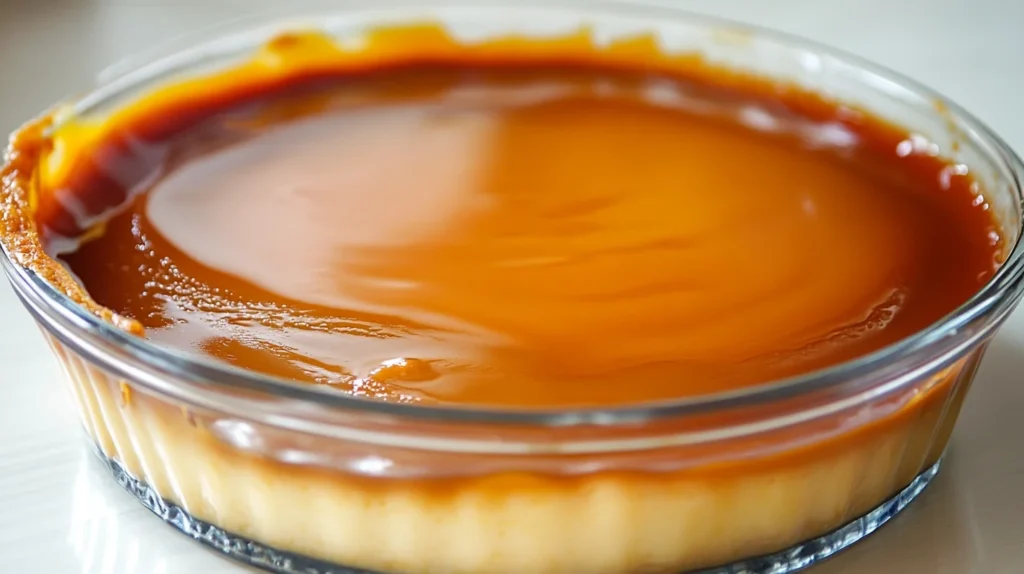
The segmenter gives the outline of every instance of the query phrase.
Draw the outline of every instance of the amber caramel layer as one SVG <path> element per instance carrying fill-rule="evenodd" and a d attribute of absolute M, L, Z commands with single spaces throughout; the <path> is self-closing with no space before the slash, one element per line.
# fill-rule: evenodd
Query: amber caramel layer
<path fill-rule="evenodd" d="M 925 328 L 963 303 L 994 274 L 1002 243 L 983 196 L 965 170 L 904 146 L 912 138 L 869 117 L 803 93 L 770 93 L 767 82 L 672 68 L 628 67 L 612 47 L 575 60 L 558 56 L 483 60 L 468 46 L 435 60 L 381 62 L 365 69 L 338 55 L 337 68 L 311 75 L 307 60 L 331 53 L 317 36 L 297 36 L 265 48 L 276 55 L 274 85 L 267 88 L 256 63 L 203 81 L 199 95 L 194 81 L 163 88 L 94 125 L 73 121 L 57 129 L 45 159 L 37 222 L 94 300 L 139 324 L 151 340 L 285 379 L 323 384 L 349 394 L 390 401 L 535 408 L 641 403 L 734 390 L 831 366 L 874 351 Z M 425 39 L 410 32 L 407 40 L 417 47 Z"/>

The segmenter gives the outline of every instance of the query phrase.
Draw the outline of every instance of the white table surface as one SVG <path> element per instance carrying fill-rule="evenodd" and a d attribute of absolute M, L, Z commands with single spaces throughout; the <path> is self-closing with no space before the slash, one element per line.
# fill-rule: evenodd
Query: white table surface
<path fill-rule="evenodd" d="M 234 573 L 248 571 L 172 531 L 115 485 L 86 446 L 69 396 L 60 383 L 58 370 L 35 327 L 4 281 L 0 287 L 0 572 L 50 574 Z M 1024 313 L 1014 315 L 993 343 L 953 438 L 951 452 L 938 479 L 914 506 L 871 538 L 809 572 L 816 574 L 1016 574 L 1024 572 L 1024 427 Z M 679 5 L 790 31 L 855 52 L 919 79 L 973 111 L 1018 149 L 1024 151 L 1024 57 L 1024 0 L 677 0 Z M 285 0 L 0 0 L 0 130 L 7 132 L 55 100 L 89 86 L 97 70 L 135 51 L 202 25 Z"/>

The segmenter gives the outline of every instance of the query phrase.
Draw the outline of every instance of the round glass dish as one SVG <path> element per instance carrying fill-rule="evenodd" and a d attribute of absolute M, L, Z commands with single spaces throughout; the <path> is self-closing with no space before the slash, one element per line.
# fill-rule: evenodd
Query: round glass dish
<path fill-rule="evenodd" d="M 1006 259 L 996 276 L 971 300 L 930 328 L 883 350 L 824 371 L 735 392 L 619 409 L 550 411 L 469 410 L 374 402 L 274 379 L 155 346 L 89 311 L 48 278 L 30 253 L 38 238 L 28 197 L 37 168 L 29 154 L 8 153 L 2 192 L 3 268 L 60 359 L 89 436 L 119 482 L 175 528 L 235 558 L 276 572 L 614 573 L 691 571 L 785 573 L 810 565 L 869 534 L 909 503 L 935 475 L 960 407 L 988 341 L 1021 297 L 1022 162 L 986 127 L 952 103 L 912 81 L 834 50 L 789 36 L 656 6 L 612 2 L 531 0 L 524 2 L 332 2 L 321 12 L 314 2 L 289 2 L 288 17 L 203 33 L 109 71 L 94 90 L 73 104 L 76 117 L 103 117 L 156 85 L 238 64 L 281 31 L 315 28 L 345 43 L 379 26 L 437 21 L 465 43 L 503 35 L 560 36 L 587 25 L 597 43 L 642 32 L 654 34 L 666 52 L 698 55 L 711 65 L 787 82 L 870 112 L 913 132 L 909 150 L 941 155 L 974 175 L 1009 241 Z"/>

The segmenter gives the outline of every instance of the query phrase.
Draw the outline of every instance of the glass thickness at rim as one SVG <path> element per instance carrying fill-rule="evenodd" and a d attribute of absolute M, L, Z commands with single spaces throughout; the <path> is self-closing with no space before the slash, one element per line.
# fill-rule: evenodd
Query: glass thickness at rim
<path fill-rule="evenodd" d="M 890 391 L 963 355 L 996 328 L 1020 298 L 1024 269 L 1024 247 L 1019 233 L 1009 254 L 995 276 L 967 302 L 930 327 L 878 351 L 826 369 L 725 393 L 612 408 L 583 408 L 527 411 L 484 407 L 444 407 L 398 404 L 359 398 L 275 378 L 159 346 L 122 331 L 90 313 L 28 269 L 14 263 L 5 249 L 0 260 L 18 295 L 37 319 L 66 345 L 132 383 L 160 383 L 159 374 L 214 388 L 233 388 L 362 413 L 447 422 L 473 422 L 556 427 L 627 424 L 763 404 L 817 392 L 829 392 L 858 401 Z M 403 17 L 414 20 L 426 9 L 465 11 L 470 17 L 495 18 L 506 13 L 553 11 L 670 21 L 765 40 L 795 51 L 829 57 L 863 72 L 865 79 L 883 80 L 919 98 L 940 104 L 971 140 L 984 142 L 1013 179 L 1018 220 L 1021 210 L 1024 163 L 992 130 L 954 103 L 926 87 L 896 73 L 830 47 L 784 33 L 672 8 L 663 3 L 641 2 L 558 0 L 551 2 L 528 0 L 517 3 L 452 1 L 410 3 L 387 0 L 383 2 L 332 2 L 326 16 L 274 18 L 280 11 L 260 15 L 240 21 L 250 25 L 229 36 L 217 36 L 220 27 L 201 32 L 208 43 L 193 42 L 190 49 L 133 59 L 110 69 L 103 75 L 112 79 L 78 101 L 76 109 L 81 114 L 130 88 L 137 88 L 168 72 L 203 63 L 210 55 L 223 55 L 225 47 L 242 52 L 254 49 L 260 38 L 253 38 L 269 30 L 281 31 L 325 21 L 337 23 L 359 16 Z M 118 72 L 142 61 L 131 74 L 117 76 Z M 142 368 L 127 363 L 135 360 Z M 210 48 L 217 43 L 220 52 Z"/>

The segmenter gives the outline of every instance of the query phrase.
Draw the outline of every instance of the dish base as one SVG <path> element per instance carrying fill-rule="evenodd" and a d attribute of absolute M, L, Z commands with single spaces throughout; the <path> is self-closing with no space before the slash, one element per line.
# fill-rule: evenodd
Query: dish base
<path fill-rule="evenodd" d="M 130 474 L 119 462 L 96 451 L 117 482 L 157 516 L 184 534 L 242 563 L 277 574 L 379 574 L 371 571 L 336 565 L 273 548 L 228 532 L 214 525 L 191 516 L 186 510 L 162 498 L 148 485 Z M 798 544 L 775 554 L 748 559 L 744 561 L 689 573 L 694 574 L 790 574 L 804 569 L 835 554 L 859 541 L 877 530 L 907 507 L 932 481 L 937 474 L 941 464 L 941 460 L 918 475 L 908 486 L 873 510 L 824 536 Z"/>

